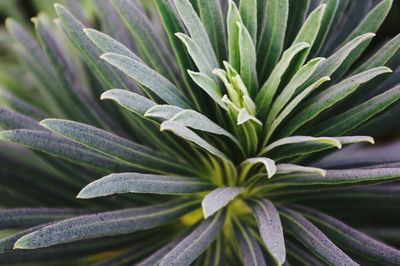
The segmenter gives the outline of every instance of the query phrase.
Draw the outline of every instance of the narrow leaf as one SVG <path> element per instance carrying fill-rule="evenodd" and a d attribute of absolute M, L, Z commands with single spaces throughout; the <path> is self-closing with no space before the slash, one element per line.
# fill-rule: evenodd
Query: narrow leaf
<path fill-rule="evenodd" d="M 363 257 L 367 259 L 375 261 L 377 263 L 384 265 L 396 265 L 400 264 L 400 251 L 374 239 L 357 230 L 354 229 L 340 221 L 332 217 L 315 210 L 299 206 L 294 208 L 304 215 L 304 216 L 316 224 L 328 237 L 347 250 Z"/>
<path fill-rule="evenodd" d="M 367 33 L 353 39 L 333 54 L 320 64 L 309 80 L 303 85 L 304 87 L 308 86 L 316 81 L 322 77 L 327 76 L 331 76 L 340 66 L 353 50 L 370 39 L 376 35 L 372 33 Z M 331 1 L 332 3 L 335 1 Z"/>
<path fill-rule="evenodd" d="M 310 222 L 296 212 L 286 208 L 281 207 L 280 210 L 281 218 L 285 229 L 294 237 L 298 240 L 313 253 L 321 259 L 327 263 L 331 265 L 359 265 L 352 260 L 352 259 L 336 246 L 316 227 Z"/>
<path fill-rule="evenodd" d="M 207 142 L 202 138 L 194 132 L 186 127 L 180 123 L 172 121 L 166 121 L 161 124 L 160 130 L 161 128 L 161 131 L 169 131 L 182 138 L 195 144 L 209 152 L 223 159 L 227 159 L 227 156 L 216 148 Z"/>
<path fill-rule="evenodd" d="M 284 107 L 292 98 L 295 93 L 299 87 L 307 81 L 317 68 L 319 64 L 325 60 L 325 58 L 315 58 L 311 60 L 297 71 L 290 81 L 274 101 L 268 116 L 267 122 L 272 122 L 275 118 Z"/>
<path fill-rule="evenodd" d="M 63 243 L 67 243 L 80 240 L 100 237 L 127 234 L 142 230 L 150 229 L 172 221 L 194 209 L 197 205 L 199 201 L 187 200 L 182 200 L 172 201 L 162 204 L 145 207 L 106 212 L 83 216 L 66 220 L 43 228 L 22 237 L 15 244 L 15 248 L 20 249 L 32 249 L 52 246 Z"/>
<path fill-rule="evenodd" d="M 372 168 L 370 169 L 357 169 L 335 170 L 327 170 L 326 176 L 322 177 L 319 175 L 290 175 L 286 177 L 277 177 L 269 182 L 275 182 L 281 185 L 294 185 L 299 186 L 322 185 L 334 185 L 347 184 L 364 183 L 371 184 L 397 180 L 400 178 L 400 168 Z"/>
<path fill-rule="evenodd" d="M 106 53 L 101 56 L 101 58 L 116 67 L 141 84 L 146 87 L 153 92 L 163 100 L 169 104 L 176 105 L 182 107 L 188 107 L 189 105 L 184 95 L 168 80 L 161 75 L 156 72 L 152 69 L 144 64 L 138 61 L 128 57 L 122 55 L 111 53 Z"/>
<path fill-rule="evenodd" d="M 178 265 L 189 265 L 208 248 L 211 244 L 217 237 L 219 233 L 223 227 L 225 218 L 225 212 L 220 212 L 214 216 L 209 218 L 204 221 L 191 233 L 185 238 L 164 257 L 161 261 L 159 265 L 161 266 Z"/>
<path fill-rule="evenodd" d="M 223 18 L 223 14 L 220 1 L 198 0 L 198 4 L 199 8 L 200 16 L 205 28 L 208 33 L 209 38 L 212 44 L 218 60 L 220 62 L 226 58 L 226 45 L 225 41 L 226 39 L 225 26 Z"/>
<path fill-rule="evenodd" d="M 86 213 L 86 211 L 78 209 L 58 208 L 17 208 L 13 209 L 2 209 L 0 212 L 0 229 L 23 228 L 27 228 L 45 223 L 56 220 L 60 220 L 79 215 Z"/>
<path fill-rule="evenodd" d="M 140 58 L 129 49 L 125 46 L 111 37 L 99 31 L 93 29 L 85 28 L 87 29 L 83 29 L 85 33 L 95 45 L 99 48 L 105 53 L 114 53 L 126 56 L 136 60 L 137 61 L 142 61 Z"/>
<path fill-rule="evenodd" d="M 279 265 L 283 265 L 286 260 L 286 251 L 284 241 L 283 231 L 280 218 L 278 212 L 273 204 L 269 200 L 263 199 L 255 199 L 251 201 L 251 207 L 259 229 L 261 237 L 264 243 L 266 248 L 275 261 Z"/>
<path fill-rule="evenodd" d="M 45 152 L 54 156 L 58 157 L 83 165 L 107 171 L 123 171 L 129 170 L 127 166 L 112 159 L 101 155 L 75 142 L 45 131 L 31 130 L 9 130 L 9 131 L 0 131 L 0 139 L 10 142 L 20 144 L 33 149 Z"/>
<path fill-rule="evenodd" d="M 264 166 L 269 178 L 270 178 L 275 175 L 275 174 L 277 170 L 275 163 L 272 159 L 267 158 L 263 157 L 257 157 L 253 158 L 249 158 L 242 162 L 241 165 L 244 169 L 243 171 L 248 171 L 253 167 L 258 164 L 262 164 Z"/>
<path fill-rule="evenodd" d="M 235 232 L 237 236 L 238 242 L 239 242 L 240 252 L 243 258 L 244 266 L 264 266 L 266 265 L 262 250 L 256 239 L 252 236 L 248 229 L 243 226 L 239 221 L 236 221 L 235 226 Z"/>
<path fill-rule="evenodd" d="M 244 188 L 240 187 L 222 187 L 224 188 L 219 188 L 215 189 L 208 194 L 204 197 L 201 204 L 204 216 L 205 220 L 206 219 L 214 214 L 224 207 L 231 201 L 244 191 Z"/>
<path fill-rule="evenodd" d="M 237 21 L 238 33 L 238 37 L 240 57 L 240 76 L 248 91 L 249 95 L 255 96 L 258 88 L 258 84 L 256 68 L 256 52 L 254 44 L 251 38 L 250 34 L 244 25 Z"/>
<path fill-rule="evenodd" d="M 212 70 L 218 66 L 219 65 L 215 65 L 211 64 L 205 55 L 203 50 L 201 50 L 201 46 L 188 36 L 182 33 L 175 33 L 176 37 L 184 44 L 190 56 L 196 65 L 200 73 L 206 74 L 207 76 L 211 76 Z"/>
<path fill-rule="evenodd" d="M 227 17 L 227 28 L 228 36 L 229 58 L 229 62 L 235 70 L 236 69 L 240 69 L 240 55 L 238 38 L 239 34 L 238 32 L 239 28 L 237 26 L 237 22 L 241 22 L 241 18 L 240 13 L 236 5 L 233 0 L 229 0 L 229 3 Z"/>
<path fill-rule="evenodd" d="M 317 126 L 315 130 L 318 134 L 341 135 L 346 133 L 356 128 L 363 123 L 367 121 L 373 117 L 377 114 L 383 111 L 396 102 L 400 99 L 400 86 L 396 86 L 386 92 L 374 97 L 363 103 L 343 113 L 325 121 L 325 122 Z"/>
<path fill-rule="evenodd" d="M 268 0 L 262 14 L 266 16 L 264 24 L 262 28 L 260 28 L 261 32 L 257 46 L 257 58 L 262 59 L 257 62 L 258 66 L 257 68 L 260 76 L 260 81 L 264 82 L 269 75 L 276 64 L 281 54 L 283 47 L 289 7 L 288 0 Z"/>
<path fill-rule="evenodd" d="M 240 1 L 240 5 L 239 8 L 241 17 L 244 25 L 247 29 L 252 39 L 254 44 L 256 43 L 257 39 L 257 8 L 258 8 L 257 4 L 257 0 L 249 0 L 247 1 Z"/>
<path fill-rule="evenodd" d="M 180 16 L 182 20 L 190 34 L 191 38 L 198 44 L 203 52 L 204 52 L 207 59 L 211 65 L 217 66 L 219 65 L 214 52 L 212 45 L 202 22 L 198 16 L 191 3 L 187 0 L 173 0 Z"/>
<path fill-rule="evenodd" d="M 48 119 L 41 121 L 41 124 L 53 132 L 64 136 L 107 155 L 117 159 L 144 171 L 160 173 L 167 173 L 170 171 L 179 171 L 179 165 L 173 163 L 166 159 L 164 155 L 151 149 L 115 135 L 103 130 L 90 126 L 76 122 L 58 119 Z"/>
<path fill-rule="evenodd" d="M 189 194 L 205 191 L 210 189 L 213 187 L 209 182 L 195 178 L 182 177 L 168 176 L 154 175 L 135 173 L 123 173 L 119 174 L 112 174 L 97 180 L 89 184 L 81 190 L 77 197 L 84 199 L 107 196 L 109 195 L 127 193 L 144 193 L 172 195 Z"/>
<path fill-rule="evenodd" d="M 228 110 L 228 108 L 224 102 L 222 100 L 222 93 L 220 88 L 218 84 L 211 78 L 204 74 L 199 72 L 195 72 L 188 70 L 188 72 L 193 81 L 207 93 L 220 107 L 226 110 Z"/>
<path fill-rule="evenodd" d="M 280 60 L 276 65 L 273 70 L 267 81 L 263 84 L 255 100 L 256 104 L 259 108 L 258 112 L 260 117 L 265 117 L 270 109 L 270 106 L 281 81 L 281 79 L 294 57 L 303 50 L 309 47 L 309 44 L 303 42 L 295 44 L 285 51 Z"/>
<path fill-rule="evenodd" d="M 312 173 L 319 174 L 320 176 L 324 176 L 326 175 L 326 171 L 324 169 L 312 167 L 306 167 L 293 164 L 278 164 L 277 167 L 277 174 L 284 174 L 297 172 Z"/>
<path fill-rule="evenodd" d="M 282 134 L 286 136 L 290 135 L 306 123 L 314 118 L 319 114 L 325 110 L 329 108 L 346 97 L 352 93 L 362 84 L 370 80 L 379 75 L 392 72 L 389 68 L 385 67 L 378 67 L 358 74 L 348 78 L 333 86 L 327 89 L 323 92 L 316 96 L 312 98 L 304 104 L 305 108 L 300 111 L 296 116 L 289 121 L 287 126 L 282 129 Z"/>
<path fill-rule="evenodd" d="M 152 101 L 147 98 L 135 93 L 131 92 L 127 90 L 116 89 L 112 89 L 105 92 L 101 95 L 101 100 L 107 99 L 112 100 L 116 102 L 123 107 L 132 112 L 136 113 L 140 115 L 144 115 L 146 111 L 155 106 L 156 106 L 156 103 Z"/>
<path fill-rule="evenodd" d="M 147 110 L 147 112 L 143 115 L 146 117 L 159 118 L 164 120 L 168 120 L 172 118 L 178 113 L 184 110 L 184 109 L 181 108 L 176 106 L 170 105 L 157 105 Z"/>
<path fill-rule="evenodd" d="M 341 148 L 342 146 L 340 142 L 334 138 L 326 137 L 321 137 L 315 138 L 317 137 L 303 136 L 290 136 L 292 137 L 288 137 L 280 139 L 270 144 L 260 152 L 260 154 L 264 154 L 278 147 L 285 145 L 303 143 L 308 143 L 306 142 L 314 143 L 312 142 L 319 143 L 324 143 L 330 145 L 334 147 Z"/>

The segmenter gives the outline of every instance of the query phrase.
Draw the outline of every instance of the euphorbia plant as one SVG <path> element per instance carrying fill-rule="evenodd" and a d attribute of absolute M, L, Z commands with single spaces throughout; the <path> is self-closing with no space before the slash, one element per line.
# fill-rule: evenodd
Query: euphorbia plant
<path fill-rule="evenodd" d="M 36 37 L 11 19 L 5 24 L 16 42 L 16 53 L 23 68 L 8 69 L 0 100 L 9 107 L 0 111 L 0 139 L 14 144 L 2 144 L 1 187 L 5 192 L 0 213 L 0 229 L 24 228 L 0 240 L 0 262 L 36 262 L 53 264 L 57 262 L 108 265 L 282 265 L 286 263 L 312 265 L 400 264 L 400 252 L 343 223 L 336 216 L 350 215 L 350 220 L 368 218 L 368 208 L 398 202 L 399 186 L 394 182 L 400 178 L 397 158 L 389 156 L 361 161 L 349 152 L 341 152 L 319 162 L 322 156 L 353 143 L 375 143 L 369 134 L 396 114 L 396 108 L 381 116 L 400 99 L 398 75 L 389 75 L 398 65 L 399 35 L 387 42 L 375 54 L 365 57 L 364 52 L 390 10 L 392 0 L 384 0 L 373 7 L 373 1 L 351 1 L 329 0 L 316 1 L 260 0 L 225 1 L 195 0 L 156 0 L 146 10 L 138 0 L 98 1 L 97 12 L 103 33 L 83 24 L 66 7 L 55 5 L 58 17 L 54 23 L 44 13 L 33 19 Z M 355 204 L 363 204 L 367 210 L 348 214 Z M 33 150 L 29 152 L 16 144 L 21 144 Z M 116 103 L 98 102 L 98 98 Z"/>

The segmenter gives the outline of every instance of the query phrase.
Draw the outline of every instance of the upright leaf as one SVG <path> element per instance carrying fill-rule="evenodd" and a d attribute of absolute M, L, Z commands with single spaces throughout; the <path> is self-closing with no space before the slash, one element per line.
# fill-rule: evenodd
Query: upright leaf
<path fill-rule="evenodd" d="M 270 0 L 266 2 L 265 8 L 263 13 L 266 18 L 262 28 L 260 28 L 261 32 L 257 46 L 257 58 L 261 59 L 257 63 L 257 67 L 259 75 L 259 80 L 262 84 L 267 78 L 280 57 L 283 47 L 289 7 L 288 0 Z"/>
<path fill-rule="evenodd" d="M 179 14 L 189 33 L 194 42 L 198 44 L 203 52 L 204 52 L 206 57 L 212 66 L 213 65 L 217 66 L 219 65 L 212 45 L 202 22 L 193 7 L 189 0 L 174 0 L 175 5 Z"/>

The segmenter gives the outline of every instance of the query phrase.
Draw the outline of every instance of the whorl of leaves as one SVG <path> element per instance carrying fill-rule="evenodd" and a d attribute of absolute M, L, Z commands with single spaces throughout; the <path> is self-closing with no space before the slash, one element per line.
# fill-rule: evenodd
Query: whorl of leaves
<path fill-rule="evenodd" d="M 0 264 L 97 265 L 303 265 L 400 265 L 400 251 L 372 237 L 380 238 L 390 244 L 399 245 L 400 161 L 397 144 L 368 148 L 366 144 L 374 144 L 373 136 L 386 134 L 399 127 L 400 71 L 400 35 L 375 48 L 366 50 L 392 7 L 392 0 L 373 1 L 369 0 L 252 0 L 230 1 L 190 0 L 148 1 L 108 0 L 90 1 L 96 20 L 88 16 L 76 0 L 68 0 L 68 7 L 56 4 L 57 19 L 53 20 L 43 12 L 33 19 L 34 31 L 12 19 L 5 21 L 8 33 L 0 32 L 8 53 L 13 49 L 11 56 L 2 58 L 0 69 Z"/>

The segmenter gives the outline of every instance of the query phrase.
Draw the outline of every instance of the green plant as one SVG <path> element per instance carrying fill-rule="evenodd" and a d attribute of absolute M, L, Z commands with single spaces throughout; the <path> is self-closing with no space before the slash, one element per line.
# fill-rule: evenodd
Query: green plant
<path fill-rule="evenodd" d="M 361 161 L 346 150 L 330 160 L 317 161 L 332 149 L 359 142 L 375 143 L 370 134 L 397 115 L 395 104 L 400 99 L 399 75 L 387 76 L 392 71 L 387 66 L 398 68 L 399 34 L 366 60 L 362 55 L 390 9 L 392 0 L 384 0 L 372 8 L 372 1 L 352 1 L 326 0 L 313 10 L 309 1 L 255 0 L 240 1 L 238 7 L 233 1 L 185 0 L 155 0 L 146 10 L 135 0 L 98 1 L 98 16 L 105 33 L 84 27 L 64 6 L 55 5 L 59 19 L 55 24 L 44 13 L 33 19 L 37 39 L 12 19 L 5 24 L 16 41 L 16 54 L 21 64 L 10 62 L 1 69 L 1 103 L 10 107 L 0 109 L 1 141 L 1 192 L 0 229 L 24 228 L 0 239 L 0 263 L 50 263 L 114 265 L 190 265 L 257 265 L 289 263 L 311 265 L 354 265 L 368 263 L 400 265 L 400 252 L 339 221 L 335 215 L 351 222 L 365 219 L 378 210 L 396 220 L 398 216 L 390 209 L 385 212 L 380 207 L 398 204 L 400 170 L 395 155 Z M 98 103 L 98 97 L 118 103 Z M 369 208 L 352 213 L 360 204 Z M 21 144 L 30 148 L 31 152 L 15 144 Z"/>

